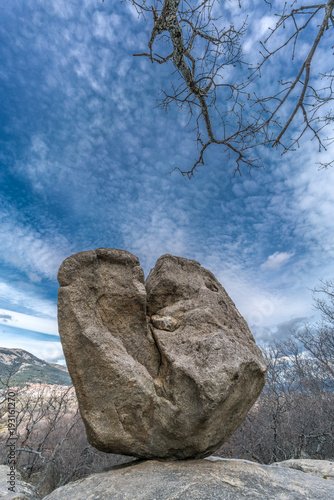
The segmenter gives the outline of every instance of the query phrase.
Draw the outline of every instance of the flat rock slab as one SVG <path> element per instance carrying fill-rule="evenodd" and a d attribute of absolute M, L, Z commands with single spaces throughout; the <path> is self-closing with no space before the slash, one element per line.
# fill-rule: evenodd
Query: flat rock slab
<path fill-rule="evenodd" d="M 146 458 L 182 459 L 207 457 L 225 442 L 243 421 L 265 384 L 266 364 L 245 321 L 224 289 L 211 272 L 203 268 L 195 261 L 169 255 L 161 256 L 145 282 L 144 274 L 137 257 L 126 251 L 103 248 L 74 255 L 65 260 L 59 269 L 58 318 L 60 335 L 69 371 L 77 394 L 80 410 L 86 429 L 89 442 L 101 451 Z"/>
<path fill-rule="evenodd" d="M 86 479 L 71 483 L 56 490 L 46 497 L 47 500 L 72 500 L 78 498 L 92 500 L 218 500 L 260 499 L 265 500 L 332 500 L 334 496 L 334 486 L 332 482 L 287 468 L 260 465 L 248 462 L 228 460 L 211 461 L 207 460 L 175 461 L 174 462 L 142 461 L 129 466 L 90 476 Z"/>
<path fill-rule="evenodd" d="M 305 459 L 291 459 L 285 461 L 279 462 L 271 465 L 274 466 L 285 467 L 294 469 L 329 480 L 334 480 L 334 461 L 325 460 Z"/>

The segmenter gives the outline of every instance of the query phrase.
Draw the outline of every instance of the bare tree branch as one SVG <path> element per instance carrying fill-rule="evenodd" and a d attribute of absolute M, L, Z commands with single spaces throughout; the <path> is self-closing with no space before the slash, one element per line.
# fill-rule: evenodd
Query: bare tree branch
<path fill-rule="evenodd" d="M 328 113 L 328 104 L 333 98 L 333 72 L 329 71 L 326 75 L 320 75 L 313 71 L 315 56 L 321 42 L 329 29 L 333 28 L 333 14 L 334 0 L 317 4 L 297 6 L 298 0 L 294 0 L 290 7 L 286 1 L 275 27 L 270 28 L 270 34 L 261 44 L 262 61 L 248 71 L 242 56 L 242 40 L 246 32 L 246 20 L 239 28 L 230 22 L 223 26 L 222 16 L 214 17 L 215 12 L 225 13 L 225 7 L 216 0 L 204 0 L 199 3 L 188 0 L 129 0 L 141 14 L 152 12 L 152 28 L 147 51 L 133 55 L 147 58 L 153 63 L 163 64 L 172 62 L 174 68 L 169 89 L 163 89 L 163 98 L 160 106 L 166 110 L 173 104 L 189 113 L 189 125 L 194 124 L 198 150 L 197 157 L 189 171 L 176 167 L 182 174 L 192 178 L 198 166 L 205 164 L 205 155 L 209 147 L 214 144 L 220 146 L 228 157 L 235 159 L 237 172 L 242 165 L 250 168 L 262 166 L 258 152 L 259 148 L 267 145 L 280 146 L 284 154 L 298 146 L 305 133 L 309 131 L 318 144 L 319 150 L 324 150 L 334 139 L 324 136 L 323 130 L 333 122 L 333 116 Z M 270 95 L 265 95 L 261 87 L 259 78 L 269 62 L 275 57 L 284 57 L 290 49 L 293 77 L 279 82 L 280 90 L 274 89 Z M 299 44 L 303 34 L 312 44 L 304 60 L 298 66 Z M 320 76 L 329 83 L 318 89 L 316 85 Z M 321 168 L 332 166 L 331 162 L 320 163 Z M 174 73 L 179 76 L 179 86 L 174 83 Z M 280 41 L 278 46 L 270 49 L 270 43 Z M 286 28 L 287 36 L 282 36 L 282 31 Z M 166 55 L 166 44 L 170 49 Z"/>
<path fill-rule="evenodd" d="M 291 81 L 281 83 L 284 87 L 283 91 L 273 97 L 257 99 L 260 102 L 279 100 L 277 105 L 272 112 L 266 107 L 269 116 L 262 127 L 268 127 L 280 110 L 287 102 L 289 98 L 299 84 L 300 88 L 298 92 L 299 96 L 296 103 L 293 107 L 288 118 L 283 124 L 281 130 L 278 135 L 270 140 L 274 146 L 281 145 L 285 151 L 292 148 L 296 145 L 307 130 L 310 130 L 312 134 L 317 140 L 319 145 L 319 149 L 326 149 L 322 140 L 319 134 L 321 128 L 316 128 L 312 124 L 318 117 L 318 111 L 323 105 L 333 98 L 332 87 L 327 88 L 329 92 L 326 98 L 320 96 L 319 92 L 314 89 L 310 86 L 311 71 L 313 59 L 321 39 L 323 38 L 325 32 L 329 27 L 329 23 L 333 21 L 333 14 L 334 0 L 328 0 L 328 2 L 316 5 L 306 6 L 301 6 L 286 13 L 286 8 L 287 4 L 285 3 L 284 10 L 277 23 L 275 28 L 271 30 L 269 37 L 261 44 L 265 51 L 262 62 L 256 67 L 256 72 L 259 72 L 265 63 L 277 53 L 287 46 L 293 41 L 293 48 L 292 59 L 294 59 L 297 40 L 301 32 L 306 29 L 317 14 L 323 12 L 323 19 L 316 35 L 312 42 L 311 48 L 301 65 L 296 77 Z M 271 51 L 265 47 L 267 43 L 280 28 L 285 26 L 288 21 L 293 21 L 294 30 L 287 40 L 274 50 Z M 291 124 L 295 120 L 298 111 L 302 112 L 304 122 L 304 126 L 300 134 L 287 147 L 281 142 Z M 299 26 L 296 20 L 298 13 L 309 16 Z M 306 93 L 311 90 L 310 94 Z"/>

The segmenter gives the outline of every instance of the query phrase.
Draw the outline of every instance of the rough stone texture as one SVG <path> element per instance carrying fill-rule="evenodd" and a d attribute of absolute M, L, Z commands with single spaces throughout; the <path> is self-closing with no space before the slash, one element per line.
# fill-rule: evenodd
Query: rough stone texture
<path fill-rule="evenodd" d="M 294 469 L 329 480 L 334 480 L 334 461 L 324 460 L 302 459 L 292 459 L 281 462 L 272 464 L 272 466 L 286 467 Z"/>
<path fill-rule="evenodd" d="M 69 371 L 75 387 L 89 442 L 102 451 L 147 458 L 181 459 L 190 457 L 201 458 L 212 453 L 235 431 L 260 393 L 265 381 L 266 364 L 244 320 L 223 288 L 212 273 L 201 267 L 198 262 L 168 255 L 162 256 L 148 276 L 145 288 L 144 277 L 138 258 L 126 251 L 104 248 L 74 255 L 65 260 L 59 270 L 58 320 L 60 334 Z"/>
<path fill-rule="evenodd" d="M 22 480 L 19 471 L 14 472 L 16 477 L 15 482 L 15 492 L 9 491 L 8 488 L 9 485 L 7 481 L 10 470 L 9 466 L 5 465 L 0 465 L 0 499 L 7 500 L 37 500 L 40 498 L 37 494 L 34 487 L 30 484 Z"/>
<path fill-rule="evenodd" d="M 83 480 L 76 481 L 56 490 L 46 497 L 47 500 L 70 500 L 82 498 L 86 500 L 187 500 L 237 500 L 241 499 L 282 500 L 332 500 L 334 496 L 334 484 L 330 481 L 287 468 L 266 466 L 245 461 L 227 460 L 210 461 L 206 460 L 193 460 L 176 462 L 142 461 L 132 465 L 110 470 L 106 472 L 93 475 Z"/>

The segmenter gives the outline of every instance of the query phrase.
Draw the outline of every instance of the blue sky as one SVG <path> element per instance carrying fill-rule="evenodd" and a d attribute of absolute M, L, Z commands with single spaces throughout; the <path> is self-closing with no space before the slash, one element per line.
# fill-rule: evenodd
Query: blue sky
<path fill-rule="evenodd" d="M 126 2 L 90 0 L 55 0 L 51 3 L 39 0 L 5 2 L 0 0 L 0 164 L 0 346 L 21 347 L 49 361 L 61 361 L 63 357 L 56 324 L 57 270 L 63 259 L 76 252 L 103 247 L 121 248 L 138 255 L 146 275 L 162 254 L 169 253 L 197 260 L 216 275 L 248 322 L 258 343 L 286 337 L 291 328 L 316 319 L 310 290 L 322 278 L 332 278 L 334 274 L 333 169 L 318 170 L 317 162 L 331 159 L 333 151 L 318 153 L 316 145 L 306 138 L 296 152 L 283 156 L 271 147 L 263 150 L 264 168 L 233 176 L 235 165 L 215 146 L 208 153 L 205 164 L 190 181 L 177 173 L 169 174 L 174 167 L 188 168 L 196 155 L 196 145 L 191 134 L 184 129 L 188 117 L 173 108 L 167 115 L 156 107 L 159 90 L 169 72 L 167 67 L 153 65 L 143 58 L 133 57 L 132 53 L 146 51 L 152 20 L 145 23 Z M 233 0 L 224 5 L 237 23 L 249 9 L 249 30 L 245 42 L 245 57 L 251 60 L 258 52 L 258 42 L 273 21 L 272 12 L 262 0 L 244 2 L 241 10 Z M 289 69 L 286 61 L 279 60 L 260 84 L 269 86 L 283 68 Z M 321 46 L 317 66 L 327 57 Z M 299 57 L 308 49 L 305 41 Z"/>

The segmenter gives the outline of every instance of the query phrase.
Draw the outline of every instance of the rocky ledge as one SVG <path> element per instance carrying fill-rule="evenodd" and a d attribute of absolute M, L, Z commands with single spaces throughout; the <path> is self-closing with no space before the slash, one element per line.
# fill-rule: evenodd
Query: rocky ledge
<path fill-rule="evenodd" d="M 137 461 L 131 464 L 115 467 L 106 472 L 95 474 L 85 479 L 74 482 L 59 488 L 44 499 L 51 500 L 71 500 L 75 499 L 96 500 L 182 500 L 239 500 L 243 499 L 280 500 L 332 500 L 334 496 L 334 481 L 315 476 L 277 464 L 273 466 L 259 465 L 252 462 L 240 460 L 228 460 L 211 457 L 207 459 L 170 462 L 150 461 Z M 330 470 L 333 477 L 334 463 L 326 461 L 318 461 L 318 470 L 325 469 Z M 313 472 L 315 467 L 313 463 Z"/>

